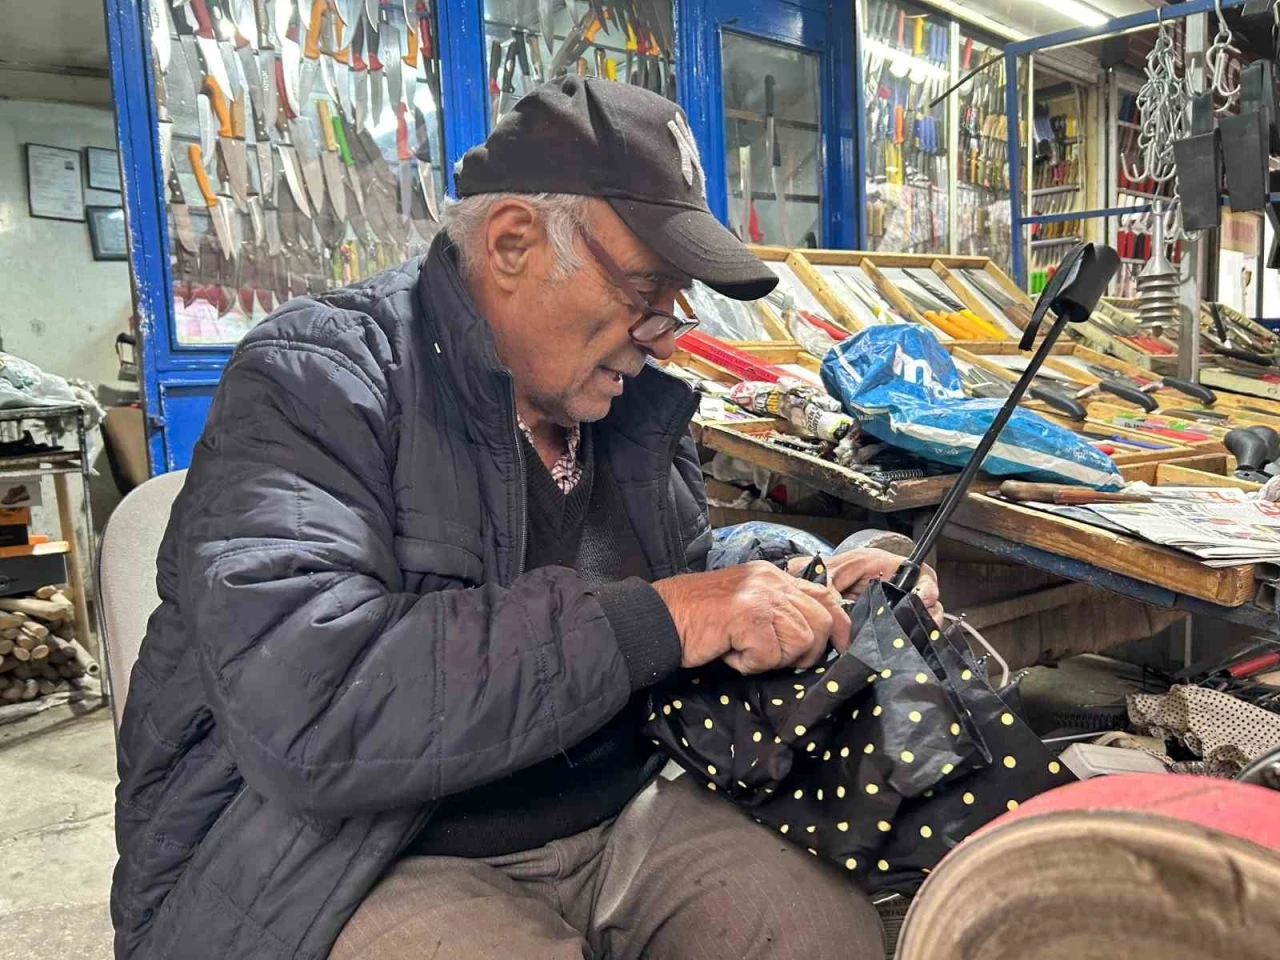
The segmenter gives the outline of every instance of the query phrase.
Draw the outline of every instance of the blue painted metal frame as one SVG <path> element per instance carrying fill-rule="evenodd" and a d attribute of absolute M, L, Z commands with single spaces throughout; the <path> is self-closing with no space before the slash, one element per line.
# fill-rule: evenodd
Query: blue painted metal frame
<path fill-rule="evenodd" d="M 822 122 L 823 208 L 821 244 L 828 247 L 852 248 L 861 236 L 861 184 L 855 180 L 856 83 L 853 69 L 857 48 L 854 32 L 853 0 L 800 0 L 678 0 L 678 95 L 701 149 L 710 209 L 723 222 L 727 222 L 726 148 L 723 115 L 721 37 L 727 31 L 817 53 L 822 59 Z M 694 102 L 688 99 L 689 90 L 711 91 Z"/>
<path fill-rule="evenodd" d="M 1247 0 L 1186 0 L 1181 3 L 1114 19 L 1096 27 L 1081 26 L 1010 44 L 1004 51 L 1007 76 L 1016 77 L 1018 58 L 1044 49 L 1073 44 L 1155 25 L 1160 20 L 1171 21 L 1202 13 L 1242 6 Z M 1025 286 L 1027 281 L 1023 233 L 1023 227 L 1031 223 L 1052 221 L 1022 216 L 1022 148 L 1019 123 L 1020 98 L 1024 95 L 1014 83 L 1006 88 L 1006 112 L 1008 120 L 1008 142 L 1011 188 L 1010 192 L 1012 229 L 1012 268 L 1015 282 Z M 1124 209 L 1119 215 L 1111 209 L 1072 213 L 1068 219 L 1121 215 L 1136 212 L 1137 208 Z"/>

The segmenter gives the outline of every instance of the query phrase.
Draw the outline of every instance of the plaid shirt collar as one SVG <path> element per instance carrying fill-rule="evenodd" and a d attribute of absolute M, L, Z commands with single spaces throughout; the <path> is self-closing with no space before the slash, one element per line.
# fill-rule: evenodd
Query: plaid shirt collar
<path fill-rule="evenodd" d="M 583 468 L 578 456 L 581 438 L 581 427 L 576 425 L 566 432 L 566 449 L 549 470 L 553 480 L 564 495 L 572 492 L 582 478 Z M 526 440 L 536 450 L 533 434 L 521 417 L 517 414 L 517 423 Z"/>

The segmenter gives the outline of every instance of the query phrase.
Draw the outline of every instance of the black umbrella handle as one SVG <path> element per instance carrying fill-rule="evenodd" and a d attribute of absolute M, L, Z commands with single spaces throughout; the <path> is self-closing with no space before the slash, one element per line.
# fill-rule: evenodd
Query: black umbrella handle
<path fill-rule="evenodd" d="M 917 542 L 912 554 L 901 564 L 890 585 L 906 594 L 915 588 L 926 555 L 930 552 L 979 471 L 984 460 L 1069 321 L 1066 316 L 1059 316 L 1041 343 L 1036 353 L 1015 384 L 1006 400 L 932 518 L 924 534 Z"/>
<path fill-rule="evenodd" d="M 1119 267 L 1119 257 L 1110 247 L 1082 243 L 1071 250 L 1040 297 L 1021 342 L 1023 351 L 1031 347 L 1043 320 L 1051 309 L 1056 313 L 1054 322 L 936 512 L 909 558 L 902 563 L 889 586 L 906 594 L 915 588 L 925 558 L 933 548 L 981 467 L 983 462 L 1068 323 L 1084 321 L 1088 318 Z"/>

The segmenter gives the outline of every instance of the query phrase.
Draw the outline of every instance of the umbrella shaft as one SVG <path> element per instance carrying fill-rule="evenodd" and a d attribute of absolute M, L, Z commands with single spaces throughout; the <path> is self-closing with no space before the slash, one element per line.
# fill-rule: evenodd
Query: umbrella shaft
<path fill-rule="evenodd" d="M 955 482 L 948 492 L 910 556 L 900 567 L 891 585 L 907 594 L 914 588 L 924 559 L 934 547 L 944 528 L 980 469 L 984 460 L 1047 357 L 1068 321 L 1067 316 L 1058 316 L 1033 357 L 1024 370 Z"/>

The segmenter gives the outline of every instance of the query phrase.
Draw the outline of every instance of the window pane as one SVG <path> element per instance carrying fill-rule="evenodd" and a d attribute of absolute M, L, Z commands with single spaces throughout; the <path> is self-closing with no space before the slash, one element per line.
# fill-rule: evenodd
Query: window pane
<path fill-rule="evenodd" d="M 484 7 L 488 80 L 491 124 L 508 111 L 517 99 L 541 82 L 571 73 L 640 85 L 675 100 L 675 70 L 672 10 L 670 1 L 639 4 L 605 4 L 575 0 L 562 3 L 551 0 L 486 0 Z"/>
<path fill-rule="evenodd" d="M 437 229 L 436 207 L 444 191 L 435 0 L 404 5 L 337 0 L 332 4 L 172 4 L 153 0 L 152 43 L 162 155 L 165 162 L 175 310 L 174 342 L 187 346 L 228 346 L 285 300 L 305 293 L 317 293 L 368 275 L 422 251 Z"/>
<path fill-rule="evenodd" d="M 822 176 L 819 59 L 818 55 L 725 31 L 722 42 L 727 184 L 730 226 L 745 242 L 787 246 L 819 246 L 821 233 Z"/>

